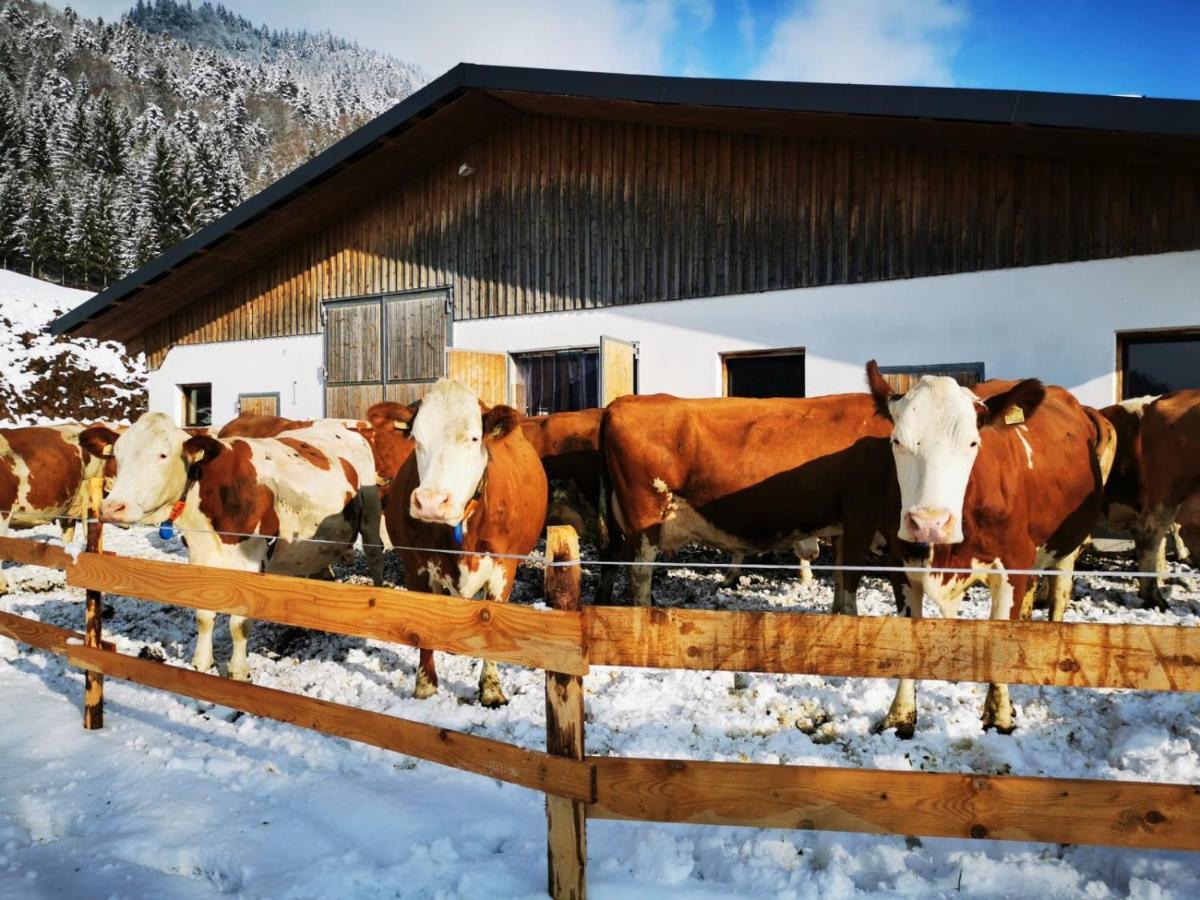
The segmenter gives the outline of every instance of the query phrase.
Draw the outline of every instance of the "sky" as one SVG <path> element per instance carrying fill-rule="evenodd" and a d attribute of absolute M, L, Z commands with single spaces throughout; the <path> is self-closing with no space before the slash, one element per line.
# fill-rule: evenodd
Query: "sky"
<path fill-rule="evenodd" d="M 1058 91 L 1200 99 L 1200 0 L 869 0 L 487 0 L 223 0 L 229 9 L 274 28 L 325 29 L 422 66 L 434 78 L 459 61 L 653 74 Z M 113 19 L 132 4 L 127 0 L 73 0 L 79 13 Z"/>

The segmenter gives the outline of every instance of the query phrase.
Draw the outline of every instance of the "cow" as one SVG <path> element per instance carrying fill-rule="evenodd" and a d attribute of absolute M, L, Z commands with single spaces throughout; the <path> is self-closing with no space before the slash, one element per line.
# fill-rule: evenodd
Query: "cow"
<path fill-rule="evenodd" d="M 1069 571 L 1101 508 L 1104 485 L 1115 451 L 1115 433 L 1099 412 L 1085 408 L 1065 389 L 1045 386 L 1036 379 L 985 382 L 968 391 L 949 377 L 925 376 L 904 395 L 894 394 L 873 361 L 867 364 L 867 378 L 880 420 L 891 425 L 892 477 L 886 502 L 888 525 L 884 530 L 893 557 L 908 566 L 976 570 L 971 573 L 908 573 L 902 585 L 904 615 L 919 620 L 924 596 L 930 598 L 945 618 L 957 617 L 965 590 L 974 583 L 985 582 L 990 590 L 992 619 L 1017 619 L 1027 607 L 1026 592 L 1034 586 L 1029 576 L 1011 570 Z M 917 720 L 914 680 L 903 679 L 879 730 L 894 728 L 901 737 L 911 737 Z M 1014 729 L 1014 714 L 1006 685 L 990 685 L 982 717 L 983 726 L 1007 733 Z M 1061 599 L 1052 617 L 1062 618 Z"/>
<path fill-rule="evenodd" d="M 386 507 L 386 499 L 393 481 L 415 449 L 410 430 L 412 420 L 416 413 L 416 405 L 405 405 L 392 401 L 385 401 L 372 405 L 367 412 L 367 421 L 354 427 L 369 441 L 374 454 L 377 476 L 382 501 Z"/>
<path fill-rule="evenodd" d="M 86 427 L 78 424 L 0 429 L 0 536 L 10 531 L 58 521 L 65 541 L 73 540 L 76 521 L 87 516 L 87 479 L 105 475 L 105 458 L 92 454 L 80 444 L 79 437 Z M 0 593 L 7 592 L 7 584 L 0 572 Z"/>
<path fill-rule="evenodd" d="M 391 486 L 385 509 L 387 527 L 403 564 L 407 586 L 416 590 L 506 602 L 513 588 L 518 558 L 531 552 L 542 533 L 547 507 L 547 482 L 542 463 L 520 429 L 518 412 L 504 404 L 488 408 L 469 390 L 456 382 L 442 379 L 417 403 L 410 428 L 416 451 L 406 460 Z M 508 703 L 494 661 L 484 661 L 479 683 L 479 703 L 494 708 Z M 434 695 L 438 685 L 433 651 L 421 649 L 415 694 L 419 699 Z"/>
<path fill-rule="evenodd" d="M 599 438 L 603 409 L 594 408 L 539 416 L 524 417 L 519 421 L 522 432 L 541 460 L 549 483 L 547 525 L 571 525 L 582 538 L 599 546 L 607 543 L 607 532 L 599 510 L 603 470 Z"/>
<path fill-rule="evenodd" d="M 1166 564 L 1166 537 L 1178 533 L 1177 547 L 1196 534 L 1195 528 L 1200 522 L 1200 443 L 1200 390 L 1184 390 L 1160 396 L 1142 397 L 1104 408 L 1101 412 L 1118 432 L 1118 448 L 1113 473 L 1105 491 L 1104 516 L 1112 528 L 1133 533 L 1138 570 L 1160 574 L 1139 577 L 1139 592 L 1144 606 L 1164 611 L 1167 607 L 1162 588 Z"/>
<path fill-rule="evenodd" d="M 190 436 L 162 413 L 147 413 L 105 449 L 118 465 L 112 488 L 102 506 L 102 520 L 122 525 L 176 523 L 185 539 L 189 563 L 234 570 L 304 576 L 323 572 L 361 537 L 374 584 L 382 584 L 382 549 L 379 533 L 380 513 L 373 458 L 365 439 L 343 427 L 326 422 L 271 438 L 218 438 L 207 435 Z M 229 625 L 234 647 L 227 673 L 235 680 L 248 680 L 247 642 L 250 626 L 244 617 L 231 615 Z M 198 638 L 192 664 L 200 672 L 212 668 L 213 611 L 197 611 Z M 105 435 L 85 433 L 84 438 L 99 443 Z"/>
<path fill-rule="evenodd" d="M 882 519 L 880 500 L 892 475 L 886 460 L 891 423 L 878 417 L 872 397 L 862 393 L 802 399 L 680 399 L 664 394 L 617 398 L 606 410 L 602 428 L 602 444 L 612 492 L 611 514 L 625 536 L 625 558 L 644 564 L 694 541 L 740 554 L 789 549 L 803 559 L 816 558 L 818 536 L 836 536 L 837 558 L 844 565 L 865 564 Z M 841 571 L 835 575 L 834 611 L 854 614 L 860 571 Z M 634 604 L 650 605 L 651 569 L 635 565 L 629 573 Z"/>
<path fill-rule="evenodd" d="M 243 413 L 228 422 L 217 432 L 216 437 L 220 438 L 243 437 L 259 438 L 274 437 L 283 432 L 314 426 L 314 420 L 294 420 L 278 416 Z"/>

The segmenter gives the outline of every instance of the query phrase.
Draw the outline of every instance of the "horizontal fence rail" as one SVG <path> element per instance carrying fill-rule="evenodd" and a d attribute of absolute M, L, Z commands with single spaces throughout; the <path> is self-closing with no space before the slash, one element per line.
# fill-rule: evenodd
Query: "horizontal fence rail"
<path fill-rule="evenodd" d="M 1178 784 L 584 756 L 584 678 L 591 665 L 885 678 L 905 677 L 1082 688 L 1200 691 L 1200 627 L 859 617 L 803 613 L 580 607 L 578 543 L 570 529 L 553 528 L 547 538 L 546 595 L 550 610 L 398 590 L 126 558 L 100 553 L 100 535 L 89 535 L 89 552 L 75 554 L 51 544 L 0 537 L 0 559 L 65 570 L 67 585 L 87 590 L 90 631 L 85 635 L 0 610 L 0 635 L 64 656 L 98 685 L 105 674 L 532 788 L 547 795 L 550 894 L 582 898 L 586 892 L 586 818 L 603 818 L 1200 850 L 1200 787 Z M 547 753 L 497 741 L 122 654 L 98 637 L 102 592 L 255 618 L 287 625 L 490 659 L 546 670 Z M 102 713 L 102 696 L 95 692 L 87 709 Z"/>

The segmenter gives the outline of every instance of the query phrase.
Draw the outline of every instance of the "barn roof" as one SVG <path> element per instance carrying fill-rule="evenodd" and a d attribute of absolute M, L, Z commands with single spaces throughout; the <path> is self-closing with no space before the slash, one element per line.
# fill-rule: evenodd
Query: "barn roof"
<path fill-rule="evenodd" d="M 781 131 L 800 120 L 827 133 L 898 140 L 935 141 L 952 129 L 958 139 L 982 147 L 1034 145 L 1069 153 L 1097 140 L 1127 152 L 1133 147 L 1148 161 L 1164 158 L 1195 161 L 1200 129 L 1200 101 L 997 90 L 752 81 L 613 74 L 479 65 L 462 63 L 213 222 L 51 324 L 53 334 L 73 332 L 98 337 L 122 336 L 106 322 L 120 306 L 133 313 L 139 293 L 202 258 L 232 275 L 238 267 L 313 228 L 323 214 L 369 200 L 379 185 L 369 177 L 359 178 L 357 188 L 338 175 L 361 164 L 368 175 L 398 178 L 446 155 L 523 110 L 723 129 Z M 153 308 L 137 310 L 143 325 L 160 317 Z M 336 183 L 336 190 L 317 190 L 326 183 Z M 289 206 L 289 217 L 274 215 Z"/>

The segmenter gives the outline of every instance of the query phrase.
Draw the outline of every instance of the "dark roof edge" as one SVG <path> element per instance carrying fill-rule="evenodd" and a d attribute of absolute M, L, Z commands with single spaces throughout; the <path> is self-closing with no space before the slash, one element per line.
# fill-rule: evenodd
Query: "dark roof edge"
<path fill-rule="evenodd" d="M 471 89 L 539 93 L 649 103 L 943 120 L 1151 134 L 1200 138 L 1200 101 L 984 89 L 912 87 L 693 78 L 568 71 L 461 63 L 199 231 L 50 324 L 51 333 L 61 334 L 75 330 L 136 290 L 160 278 L 195 255 L 275 208 L 286 204 L 311 184 L 318 183 L 420 114 L 426 113 L 459 91 Z"/>

